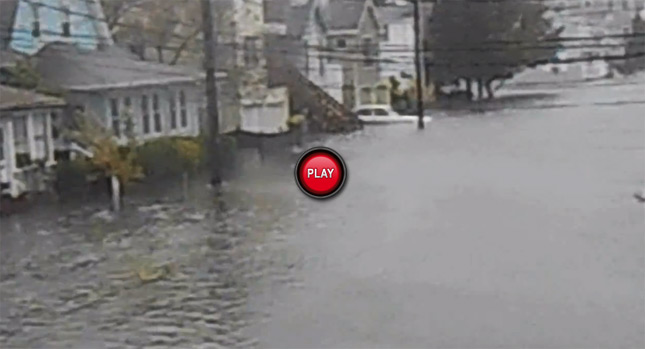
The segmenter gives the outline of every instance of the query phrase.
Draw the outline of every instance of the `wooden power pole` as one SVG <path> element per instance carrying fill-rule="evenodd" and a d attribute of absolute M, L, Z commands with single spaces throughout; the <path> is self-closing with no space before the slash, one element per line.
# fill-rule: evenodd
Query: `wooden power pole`
<path fill-rule="evenodd" d="M 201 0 L 202 21 L 202 25 L 204 48 L 204 66 L 206 75 L 205 80 L 205 86 L 207 101 L 207 113 L 210 139 L 209 140 L 210 150 L 211 184 L 218 188 L 222 180 L 221 175 L 219 129 L 218 94 L 215 74 L 216 72 L 215 50 L 217 37 L 214 33 L 214 24 L 211 0 Z"/>
<path fill-rule="evenodd" d="M 421 51 L 420 10 L 420 0 L 413 0 L 414 8 L 414 25 L 415 47 L 415 57 L 416 83 L 417 101 L 418 129 L 424 129 L 424 121 L 423 98 L 422 67 Z"/>

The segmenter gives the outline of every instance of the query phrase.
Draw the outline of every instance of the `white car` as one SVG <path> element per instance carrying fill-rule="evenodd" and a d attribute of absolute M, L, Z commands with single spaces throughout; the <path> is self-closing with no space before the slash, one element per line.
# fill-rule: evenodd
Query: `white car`
<path fill-rule="evenodd" d="M 418 116 L 414 115 L 401 115 L 395 111 L 388 105 L 362 105 L 354 109 L 354 111 L 362 122 L 366 124 L 377 124 L 400 123 L 414 123 L 418 122 Z M 424 116 L 423 121 L 426 123 L 432 121 L 432 117 Z"/>

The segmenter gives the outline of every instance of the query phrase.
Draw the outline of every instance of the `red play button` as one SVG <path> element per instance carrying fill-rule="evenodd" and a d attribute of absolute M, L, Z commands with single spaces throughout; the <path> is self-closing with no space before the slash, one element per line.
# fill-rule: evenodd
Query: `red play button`
<path fill-rule="evenodd" d="M 331 149 L 323 147 L 311 148 L 303 154 L 298 161 L 295 171 L 296 182 L 302 191 L 306 194 L 314 198 L 321 199 L 328 198 L 339 192 L 344 184 L 347 174 L 346 167 L 343 160 L 340 155 Z"/>

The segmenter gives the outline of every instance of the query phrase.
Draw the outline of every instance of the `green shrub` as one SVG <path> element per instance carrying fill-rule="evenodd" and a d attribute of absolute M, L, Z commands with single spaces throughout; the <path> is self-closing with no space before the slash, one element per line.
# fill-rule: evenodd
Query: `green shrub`
<path fill-rule="evenodd" d="M 177 176 L 186 171 L 192 172 L 198 169 L 203 162 L 202 160 L 203 146 L 199 138 L 178 138 L 161 138 L 147 142 L 139 147 L 137 151 L 137 158 L 146 176 L 159 178 L 171 176 Z"/>

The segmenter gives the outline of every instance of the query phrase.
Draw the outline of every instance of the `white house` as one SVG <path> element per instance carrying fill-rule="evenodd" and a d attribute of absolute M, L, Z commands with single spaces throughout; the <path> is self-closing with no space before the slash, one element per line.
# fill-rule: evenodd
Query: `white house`
<path fill-rule="evenodd" d="M 343 68 L 341 64 L 332 62 L 330 58 L 330 45 L 327 38 L 328 28 L 324 15 L 325 1 L 315 0 L 309 0 L 291 7 L 287 24 L 287 36 L 295 40 L 292 52 L 298 55 L 294 58 L 297 66 L 304 76 L 321 88 L 336 100 L 342 103 Z"/>
<path fill-rule="evenodd" d="M 0 182 L 2 194 L 9 194 L 12 198 L 27 190 L 31 191 L 44 189 L 43 184 L 39 183 L 38 176 L 42 174 L 43 170 L 55 164 L 54 153 L 54 142 L 52 132 L 52 119 L 61 114 L 66 103 L 61 99 L 26 90 L 13 88 L 0 85 Z"/>
<path fill-rule="evenodd" d="M 413 7 L 409 2 L 405 5 L 397 5 L 383 6 L 378 8 L 378 12 L 383 24 L 383 38 L 380 44 L 380 74 L 381 78 L 387 78 L 391 77 L 400 78 L 402 73 L 411 77 L 415 73 L 414 58 L 414 26 Z"/>

